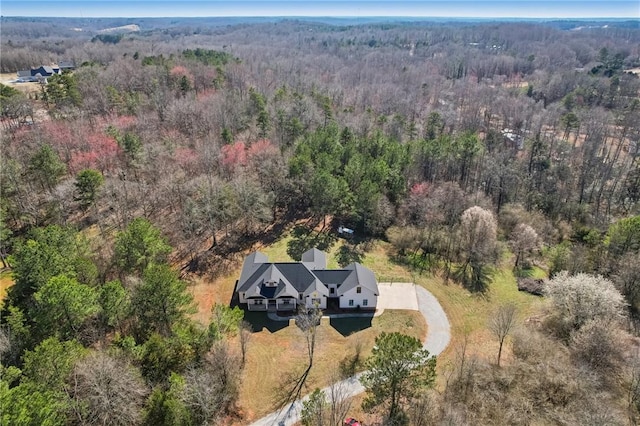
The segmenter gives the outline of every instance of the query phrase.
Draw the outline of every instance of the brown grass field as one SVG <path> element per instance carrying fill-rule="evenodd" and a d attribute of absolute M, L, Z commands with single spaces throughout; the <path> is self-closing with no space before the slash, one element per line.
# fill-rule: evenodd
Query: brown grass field
<path fill-rule="evenodd" d="M 11 272 L 9 271 L 2 271 L 0 274 L 0 308 L 2 305 L 5 297 L 7 293 L 8 288 L 12 286 L 14 283 Z"/>
<path fill-rule="evenodd" d="M 244 415 L 243 424 L 261 417 L 272 411 L 279 391 L 286 387 L 287 373 L 302 373 L 307 364 L 306 346 L 303 333 L 295 326 L 285 322 L 277 324 L 265 324 L 269 326 L 282 327 L 281 329 L 265 329 L 252 335 L 249 344 L 246 364 L 243 374 L 239 403 Z M 312 392 L 314 388 L 328 385 L 333 374 L 338 372 L 340 361 L 354 355 L 356 345 L 362 345 L 362 359 L 369 355 L 376 336 L 383 331 L 392 332 L 397 331 L 422 339 L 426 336 L 426 323 L 417 311 L 385 311 L 382 315 L 371 320 L 363 318 L 342 319 L 333 321 L 323 320 L 318 329 L 314 362 L 303 391 L 303 395 Z M 264 313 L 257 314 L 264 317 Z"/>
<path fill-rule="evenodd" d="M 18 78 L 16 73 L 0 73 L 0 83 L 4 84 L 22 92 L 27 95 L 33 93 L 41 93 L 41 87 L 40 83 L 34 82 L 15 83 L 14 81 Z"/>

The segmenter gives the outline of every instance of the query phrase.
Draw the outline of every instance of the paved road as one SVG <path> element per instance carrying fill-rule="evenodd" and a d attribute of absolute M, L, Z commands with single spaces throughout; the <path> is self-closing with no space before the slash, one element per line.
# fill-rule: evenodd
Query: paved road
<path fill-rule="evenodd" d="M 419 310 L 426 320 L 428 327 L 428 332 L 423 347 L 429 351 L 431 355 L 438 355 L 446 348 L 450 340 L 450 326 L 446 314 L 437 300 L 433 295 L 421 286 L 415 286 L 417 297 Z M 290 426 L 299 421 L 302 408 L 302 402 L 306 397 L 301 400 L 296 401 L 284 409 L 278 412 L 272 413 L 251 424 L 254 426 L 278 426 L 283 425 Z M 337 384 L 342 389 L 349 389 L 349 393 L 344 397 L 354 396 L 365 391 L 359 380 L 362 373 L 356 375 Z M 329 388 L 324 388 L 325 394 L 329 394 Z"/>

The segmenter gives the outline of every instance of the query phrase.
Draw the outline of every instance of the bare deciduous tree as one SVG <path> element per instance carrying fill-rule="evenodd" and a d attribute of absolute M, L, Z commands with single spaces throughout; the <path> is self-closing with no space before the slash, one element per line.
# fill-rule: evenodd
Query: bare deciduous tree
<path fill-rule="evenodd" d="M 488 326 L 493 335 L 499 341 L 499 348 L 497 358 L 497 365 L 500 365 L 501 356 L 505 339 L 511 332 L 516 325 L 517 315 L 517 309 L 515 305 L 511 304 L 506 304 L 508 305 L 501 306 L 490 320 Z"/>
<path fill-rule="evenodd" d="M 636 424 L 640 416 L 640 353 L 636 352 L 631 363 L 631 371 L 628 389 L 628 408 L 630 424 Z"/>
<path fill-rule="evenodd" d="M 616 327 L 606 322 L 599 320 L 593 320 L 588 322 L 580 329 L 571 335 L 571 348 L 574 355 L 578 360 L 582 361 L 595 370 L 602 373 L 613 375 L 618 372 L 618 368 L 624 361 L 623 349 L 624 345 L 622 344 L 624 340 L 622 331 Z"/>
<path fill-rule="evenodd" d="M 332 384 L 329 386 L 328 393 L 329 410 L 330 410 L 329 416 L 330 426 L 341 426 L 343 421 L 351 408 L 352 398 L 349 392 L 352 386 L 349 382 L 340 380 L 339 374 L 337 372 L 332 375 L 331 380 Z"/>
<path fill-rule="evenodd" d="M 327 389 L 323 390 L 317 388 L 303 403 L 302 418 L 302 424 L 309 426 L 341 426 L 351 407 L 351 403 L 352 397 L 350 393 L 352 386 L 351 382 L 341 380 L 339 375 L 336 371 L 331 377 L 331 384 Z"/>
<path fill-rule="evenodd" d="M 304 334 L 309 362 L 309 368 L 312 368 L 315 349 L 317 330 L 322 314 L 319 308 L 315 307 L 309 307 L 305 305 L 300 305 L 295 320 L 296 324 Z"/>
<path fill-rule="evenodd" d="M 349 391 L 353 385 L 346 381 L 341 381 L 338 374 L 334 373 L 331 377 L 332 384 L 325 391 L 318 388 L 303 402 L 303 407 L 301 415 L 302 424 L 306 426 L 341 426 L 351 407 L 352 398 Z"/>
<path fill-rule="evenodd" d="M 73 374 L 73 392 L 76 400 L 87 408 L 83 423 L 99 425 L 109 424 L 116 425 L 126 425 L 137 424 L 141 419 L 142 409 L 148 390 L 139 374 L 134 368 L 122 361 L 111 357 L 103 353 L 95 353 L 81 360 L 76 364 Z"/>
<path fill-rule="evenodd" d="M 313 364 L 315 349 L 317 330 L 322 314 L 318 307 L 309 307 L 305 305 L 299 305 L 297 314 L 295 318 L 295 324 L 303 331 L 307 350 L 308 360 L 308 364 L 302 373 L 294 372 L 290 373 L 282 378 L 280 385 L 275 391 L 275 401 L 276 407 L 280 409 L 301 397 L 303 388 Z"/>
<path fill-rule="evenodd" d="M 455 350 L 455 358 L 453 368 L 446 373 L 445 396 L 452 402 L 466 404 L 473 394 L 473 390 L 478 372 L 478 357 L 468 355 L 469 343 L 469 337 L 466 333 L 463 337 L 463 341 L 459 343 Z"/>
<path fill-rule="evenodd" d="M 247 348 L 252 334 L 252 328 L 251 324 L 246 321 L 241 321 L 239 328 L 239 338 L 241 351 L 242 363 L 243 368 L 246 361 Z"/>
<path fill-rule="evenodd" d="M 438 404 L 431 392 L 425 392 L 411 402 L 408 411 L 409 416 L 412 426 L 428 426 L 436 423 L 435 416 L 438 410 Z"/>
<path fill-rule="evenodd" d="M 640 312 L 640 258 L 634 253 L 628 253 L 615 262 L 617 271 L 612 279 L 619 291 L 624 295 L 632 313 L 637 317 Z"/>
<path fill-rule="evenodd" d="M 199 368 L 191 368 L 185 374 L 185 385 L 181 397 L 185 404 L 189 407 L 196 424 L 210 425 L 220 416 L 224 415 L 235 401 L 238 395 L 240 379 L 240 363 L 238 357 L 231 353 L 225 343 L 219 342 L 214 347 L 203 366 Z"/>

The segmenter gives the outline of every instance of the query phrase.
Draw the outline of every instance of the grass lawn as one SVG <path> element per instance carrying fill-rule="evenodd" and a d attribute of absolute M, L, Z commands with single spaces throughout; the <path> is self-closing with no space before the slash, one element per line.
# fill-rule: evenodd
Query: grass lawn
<path fill-rule="evenodd" d="M 280 325 L 281 329 L 271 332 L 266 328 L 252 335 L 248 345 L 247 362 L 244 370 L 240 394 L 239 405 L 244 411 L 243 423 L 255 420 L 273 411 L 277 393 L 283 386 L 287 372 L 302 373 L 307 363 L 306 345 L 303 333 L 295 326 L 288 326 L 286 322 Z M 314 388 L 328 385 L 333 373 L 338 371 L 339 364 L 344 358 L 353 356 L 356 344 L 362 344 L 362 358 L 369 356 L 376 336 L 383 331 L 392 332 L 396 331 L 411 335 L 422 340 L 426 335 L 426 323 L 417 311 L 385 311 L 380 317 L 374 317 L 372 321 L 360 318 L 323 321 L 318 330 L 314 363 L 302 395 L 312 392 Z"/>
<path fill-rule="evenodd" d="M 12 286 L 14 283 L 11 271 L 2 271 L 0 274 L 0 307 L 1 307 L 6 296 L 8 288 Z"/>
<path fill-rule="evenodd" d="M 444 373 L 450 366 L 455 357 L 455 348 L 467 338 L 469 352 L 493 360 L 497 353 L 497 343 L 485 326 L 499 306 L 506 303 L 514 303 L 518 307 L 521 321 L 536 313 L 542 305 L 542 298 L 518 291 L 511 264 L 507 259 L 495 269 L 487 292 L 481 295 L 473 294 L 452 282 L 447 284 L 439 277 L 426 273 L 421 275 L 390 260 L 390 245 L 379 240 L 368 244 L 362 263 L 373 270 L 379 282 L 414 282 L 425 287 L 438 298 L 449 318 L 452 334 L 451 344 L 438 359 L 438 384 L 443 385 Z M 239 400 L 244 416 L 243 422 L 250 422 L 274 410 L 275 390 L 282 388 L 286 372 L 302 372 L 307 361 L 306 348 L 303 336 L 297 327 L 282 323 L 273 323 L 252 313 L 247 317 L 262 330 L 254 332 L 251 337 Z M 363 357 L 368 356 L 376 335 L 383 331 L 398 331 L 422 338 L 426 335 L 426 327 L 419 313 L 410 311 L 388 311 L 373 320 L 370 325 L 354 319 L 331 324 L 324 322 L 319 329 L 315 362 L 307 381 L 306 393 L 326 385 L 341 360 L 352 353 L 356 342 L 362 342 Z M 210 309 L 214 302 L 228 304 L 241 268 L 240 263 L 235 270 L 211 283 L 197 277 L 191 287 L 199 308 L 196 318 L 204 323 L 208 322 Z M 292 261 L 286 252 L 288 236 L 260 249 L 273 261 Z M 328 251 L 329 268 L 337 267 L 335 255 L 344 241 L 339 239 Z M 508 341 L 502 359 L 507 362 L 511 354 Z M 538 268 L 533 270 L 534 277 L 544 277 L 544 271 Z M 361 413 L 358 407 L 353 407 L 353 413 Z"/>
<path fill-rule="evenodd" d="M 470 293 L 457 284 L 452 282 L 446 284 L 442 278 L 427 275 L 417 276 L 416 283 L 422 285 L 436 296 L 446 312 L 451 325 L 452 341 L 439 360 L 439 373 L 443 372 L 454 359 L 456 349 L 463 343 L 466 335 L 468 346 L 467 352 L 493 360 L 497 356 L 498 344 L 487 328 L 487 324 L 499 306 L 508 303 L 512 303 L 516 305 L 519 311 L 519 319 L 520 323 L 540 310 L 543 304 L 542 298 L 518 291 L 516 281 L 509 264 L 495 269 L 488 291 L 484 295 Z M 503 351 L 503 360 L 508 360 L 510 356 L 510 348 L 507 343 Z"/>

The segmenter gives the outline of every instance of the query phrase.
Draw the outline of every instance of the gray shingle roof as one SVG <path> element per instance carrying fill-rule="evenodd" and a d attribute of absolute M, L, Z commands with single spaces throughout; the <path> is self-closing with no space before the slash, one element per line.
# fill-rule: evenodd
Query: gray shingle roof
<path fill-rule="evenodd" d="M 252 253 L 246 257 L 243 266 L 240 278 L 238 283 L 242 283 L 246 281 L 261 264 L 268 262 L 267 256 L 260 252 L 256 252 Z"/>
<path fill-rule="evenodd" d="M 316 248 L 313 248 L 302 254 L 301 261 L 308 266 L 309 269 L 326 269 L 327 263 L 326 254 Z"/>
<path fill-rule="evenodd" d="M 312 271 L 315 276 L 322 281 L 325 285 L 334 284 L 341 285 L 348 277 L 353 271 L 347 270 L 328 270 L 325 269 L 321 270 L 316 270 Z"/>
<path fill-rule="evenodd" d="M 357 286 L 360 286 L 368 289 L 376 295 L 379 295 L 377 282 L 373 272 L 359 263 L 352 263 L 345 268 L 345 269 L 354 271 L 340 288 L 340 292 L 345 292 Z"/>
<path fill-rule="evenodd" d="M 342 269 L 334 270 L 326 269 L 326 254 L 316 249 L 306 252 L 302 259 L 313 260 L 312 262 L 294 262 L 270 263 L 264 253 L 254 252 L 245 259 L 236 291 L 246 293 L 246 297 L 265 297 L 270 299 L 280 297 L 296 297 L 300 293 L 307 295 L 315 291 L 326 296 L 329 294 L 327 284 L 337 284 L 339 293 L 343 293 L 358 286 L 365 287 L 378 296 L 378 286 L 373 272 L 359 263 L 353 263 Z M 319 261 L 323 263 L 323 268 L 314 269 L 314 266 L 320 266 Z"/>

